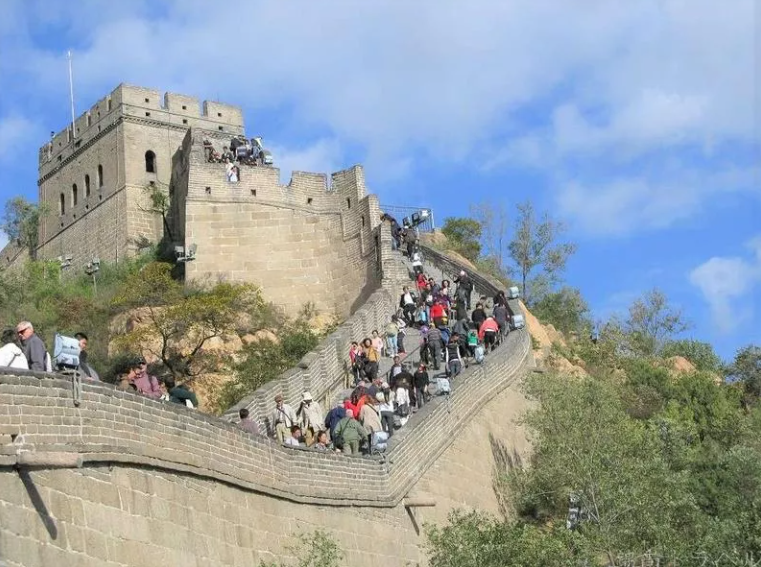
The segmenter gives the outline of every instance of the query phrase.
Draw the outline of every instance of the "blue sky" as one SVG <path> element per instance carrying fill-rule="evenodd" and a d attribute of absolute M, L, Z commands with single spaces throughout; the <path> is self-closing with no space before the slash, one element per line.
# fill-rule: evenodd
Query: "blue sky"
<path fill-rule="evenodd" d="M 135 0 L 121 3 L 2 0 L 0 14 L 0 201 L 18 194 L 36 198 L 36 154 L 51 130 L 60 131 L 69 119 L 66 49 L 74 50 L 77 113 L 123 82 L 242 105 L 249 134 L 262 134 L 284 170 L 332 171 L 362 162 L 371 189 L 386 204 L 431 206 L 439 218 L 467 214 L 470 203 L 489 201 L 513 213 L 515 203 L 527 198 L 565 223 L 580 249 L 567 268 L 567 282 L 580 288 L 600 318 L 619 312 L 653 285 L 662 288 L 695 325 L 687 335 L 712 342 L 724 358 L 746 343 L 761 343 L 761 185 L 759 139 L 761 128 L 761 20 L 752 0 L 638 0 L 634 2 L 534 0 L 461 3 L 446 0 L 411 2 L 239 2 L 219 11 L 198 0 Z"/>

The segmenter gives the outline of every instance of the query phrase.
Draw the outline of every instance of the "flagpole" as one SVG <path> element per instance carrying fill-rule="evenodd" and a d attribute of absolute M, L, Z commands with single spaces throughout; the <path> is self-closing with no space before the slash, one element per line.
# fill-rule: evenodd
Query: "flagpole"
<path fill-rule="evenodd" d="M 73 88 L 72 56 L 71 50 L 69 50 L 67 54 L 68 58 L 68 68 L 69 76 L 70 96 L 71 112 L 72 126 L 72 137 L 75 138 L 77 134 L 76 132 L 75 119 L 74 93 Z"/>

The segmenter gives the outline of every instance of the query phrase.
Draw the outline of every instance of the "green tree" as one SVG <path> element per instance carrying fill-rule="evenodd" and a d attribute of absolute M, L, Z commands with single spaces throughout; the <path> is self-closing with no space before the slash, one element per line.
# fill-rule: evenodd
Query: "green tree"
<path fill-rule="evenodd" d="M 654 355 L 660 352 L 666 340 L 688 329 L 690 325 L 686 320 L 681 310 L 670 304 L 665 294 L 657 289 L 652 289 L 631 304 L 628 311 L 628 317 L 624 323 L 624 330 L 627 334 L 630 342 L 630 347 L 636 353 L 648 356 Z"/>
<path fill-rule="evenodd" d="M 563 287 L 559 291 L 546 294 L 533 305 L 532 312 L 542 322 L 551 324 L 560 331 L 566 334 L 584 332 L 591 327 L 589 307 L 578 289 L 570 287 Z"/>
<path fill-rule="evenodd" d="M 479 258 L 481 251 L 481 247 L 480 240 L 482 232 L 482 228 L 477 220 L 466 218 L 449 217 L 445 219 L 442 232 L 447 238 L 453 249 L 472 262 L 476 262 Z"/>
<path fill-rule="evenodd" d="M 155 261 L 127 280 L 120 295 L 115 298 L 114 303 L 119 308 L 143 308 L 145 313 L 144 323 L 117 337 L 115 342 L 119 351 L 154 355 L 175 378 L 186 379 L 217 369 L 228 362 L 227 358 L 214 349 L 205 348 L 211 339 L 237 333 L 242 314 L 255 314 L 265 308 L 258 289 L 250 285 L 240 284 L 220 283 L 209 289 L 203 290 L 188 289 L 171 277 L 172 265 Z"/>
<path fill-rule="evenodd" d="M 532 202 L 528 201 L 517 205 L 518 213 L 513 237 L 508 246 L 510 256 L 515 264 L 519 275 L 524 301 L 531 304 L 540 299 L 552 286 L 558 282 L 569 258 L 576 250 L 576 244 L 558 242 L 565 230 L 564 224 L 550 218 L 548 214 L 544 214 L 541 220 L 537 219 Z"/>
<path fill-rule="evenodd" d="M 697 370 L 702 371 L 717 372 L 721 370 L 722 364 L 721 360 L 714 350 L 711 344 L 691 339 L 683 339 L 681 340 L 667 340 L 664 345 L 661 351 L 661 355 L 665 358 L 676 356 L 681 356 L 687 359 L 694 364 Z"/>
<path fill-rule="evenodd" d="M 15 197 L 6 202 L 5 211 L 0 229 L 7 234 L 9 241 L 14 243 L 21 249 L 26 249 L 34 260 L 38 243 L 39 226 L 41 219 L 47 212 L 47 208 L 43 205 L 32 203 L 21 197 Z"/>
<path fill-rule="evenodd" d="M 761 395 L 761 347 L 750 345 L 741 349 L 737 352 L 734 360 L 729 369 L 729 375 L 730 379 L 742 383 L 747 393 L 756 401 Z"/>

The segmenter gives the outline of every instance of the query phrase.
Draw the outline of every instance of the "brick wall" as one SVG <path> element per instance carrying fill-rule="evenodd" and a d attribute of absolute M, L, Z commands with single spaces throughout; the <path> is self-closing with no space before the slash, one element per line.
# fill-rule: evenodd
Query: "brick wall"
<path fill-rule="evenodd" d="M 350 553 L 348 565 L 409 565 L 424 561 L 419 538 L 404 506 L 404 497 L 421 492 L 444 504 L 433 513 L 419 512 L 417 519 L 440 519 L 451 505 L 479 505 L 490 502 L 491 486 L 442 484 L 477 463 L 492 464 L 489 433 L 509 437 L 510 423 L 522 406 L 513 390 L 529 359 L 530 341 L 526 331 L 512 333 L 505 344 L 488 357 L 486 363 L 463 374 L 448 401 L 441 397 L 417 413 L 395 437 L 384 458 L 365 459 L 281 447 L 269 439 L 250 436 L 225 421 L 173 404 L 164 404 L 101 384 L 84 384 L 81 406 L 73 405 L 70 382 L 62 377 L 21 372 L 0 374 L 0 550 L 13 565 L 92 565 L 190 564 L 246 565 L 273 555 L 281 557 L 289 535 L 319 526 L 330 530 Z M 299 370 L 284 378 L 290 396 L 300 393 L 303 380 L 316 378 Z M 322 346 L 347 346 L 348 327 Z M 19 475 L 12 467 L 34 462 L 42 471 Z M 383 300 L 367 302 L 368 314 L 385 308 Z M 83 465 L 80 469 L 52 470 L 56 466 Z M 493 419 L 494 415 L 511 416 L 509 422 Z"/>
<path fill-rule="evenodd" d="M 362 169 L 358 166 L 332 175 L 330 187 L 326 175 L 301 172 L 294 172 L 288 185 L 280 184 L 278 168 L 241 166 L 241 180 L 237 183 L 227 183 L 224 164 L 206 164 L 203 151 L 203 132 L 191 130 L 183 151 L 189 170 L 186 186 L 174 188 L 184 194 L 184 245 L 197 245 L 196 260 L 186 265 L 186 277 L 195 280 L 224 280 L 253 282 L 261 287 L 266 298 L 293 315 L 307 302 L 312 302 L 319 311 L 333 313 L 343 318 L 354 312 L 379 284 L 372 233 L 378 221 L 376 196 L 366 194 Z"/>

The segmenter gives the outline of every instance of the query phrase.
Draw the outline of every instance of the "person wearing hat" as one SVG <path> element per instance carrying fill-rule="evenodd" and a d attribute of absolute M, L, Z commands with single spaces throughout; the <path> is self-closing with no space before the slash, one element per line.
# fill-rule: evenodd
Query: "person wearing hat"
<path fill-rule="evenodd" d="M 310 392 L 305 391 L 302 396 L 302 401 L 297 412 L 297 414 L 304 436 L 307 447 L 310 446 L 316 441 L 318 432 L 326 430 L 324 419 L 324 413 L 319 403 L 314 401 Z"/>
<path fill-rule="evenodd" d="M 133 383 L 138 392 L 146 396 L 154 399 L 158 399 L 161 397 L 162 393 L 157 377 L 148 373 L 148 367 L 146 359 L 141 355 L 137 360 L 137 364 L 136 377 L 134 378 Z"/>
<path fill-rule="evenodd" d="M 355 419 L 353 410 L 347 408 L 345 417 L 338 422 L 335 429 L 334 442 L 336 447 L 342 452 L 348 455 L 358 455 L 361 441 L 367 437 L 368 433 L 361 423 Z"/>
<path fill-rule="evenodd" d="M 279 443 L 283 444 L 291 435 L 290 429 L 297 424 L 297 420 L 296 413 L 290 405 L 285 403 L 282 394 L 275 395 L 275 402 L 276 406 L 272 414 L 271 421 L 275 436 Z"/>

